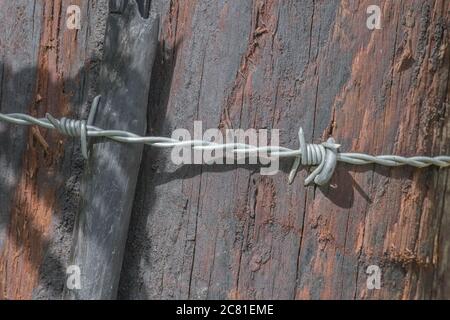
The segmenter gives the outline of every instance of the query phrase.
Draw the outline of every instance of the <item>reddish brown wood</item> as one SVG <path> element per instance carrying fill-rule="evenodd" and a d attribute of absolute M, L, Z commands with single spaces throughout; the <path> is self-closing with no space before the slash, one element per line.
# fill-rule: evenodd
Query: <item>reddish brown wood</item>
<path fill-rule="evenodd" d="M 450 232 L 448 170 L 339 165 L 329 188 L 303 187 L 306 170 L 301 171 L 292 186 L 286 182 L 291 162 L 282 162 L 283 172 L 275 176 L 260 176 L 256 167 L 236 166 L 174 166 L 170 161 L 170 151 L 145 148 L 119 289 L 119 298 L 188 299 L 210 298 L 361 299 L 450 298 L 449 272 Z M 331 134 L 342 146 L 342 150 L 376 154 L 391 153 L 409 156 L 450 154 L 449 137 L 450 0 L 353 1 L 282 1 L 270 0 L 206 2 L 181 0 L 151 1 L 151 10 L 161 15 L 160 45 L 152 75 L 147 134 L 170 136 L 174 128 L 192 129 L 193 120 L 202 120 L 204 128 L 280 128 L 282 145 L 298 148 L 297 131 L 301 125 L 310 141 L 320 142 Z M 61 297 L 77 197 L 77 182 L 83 166 L 72 157 L 79 154 L 70 143 L 59 146 L 60 135 L 0 126 L 0 203 L 5 203 L 7 214 L 0 214 L 0 298 Z M 106 1 L 81 2 L 83 16 L 97 23 L 75 35 L 64 30 L 60 11 L 69 1 L 36 2 L 35 11 L 28 1 L 2 3 L 5 25 L 12 30 L 6 36 L 0 35 L 2 92 L 1 111 L 32 111 L 39 115 L 50 109 L 57 116 L 76 112 L 89 85 L 81 64 L 96 78 L 88 58 L 102 46 L 101 24 L 107 18 Z M 380 5 L 382 12 L 382 30 L 369 30 L 366 26 L 368 5 Z M 367 290 L 367 266 L 378 265 L 382 271 L 382 290 Z M 27 76 L 17 76 L 11 62 L 24 61 L 37 68 Z M 68 79 L 76 98 L 68 99 L 67 86 L 54 79 Z M 22 100 L 14 97 L 12 87 L 28 97 Z M 41 35 L 25 36 L 31 27 Z M 15 141 L 28 140 L 27 150 Z M 11 107 L 16 98 L 17 109 Z"/>
<path fill-rule="evenodd" d="M 69 252 L 67 242 L 71 240 L 71 225 L 74 213 L 73 206 L 78 199 L 75 181 L 80 172 L 82 162 L 71 141 L 54 132 L 45 130 L 21 128 L 6 126 L 2 133 L 1 155 L 7 155 L 8 163 L 2 163 L 1 170 L 11 177 L 11 182 L 2 204 L 4 219 L 3 240 L 0 249 L 0 299 L 29 299 L 40 285 L 49 294 L 60 295 L 63 287 L 67 260 Z M 87 40 L 88 29 L 96 26 L 94 19 L 90 20 L 91 10 L 95 9 L 95 4 L 77 0 L 63 1 L 2 1 L 2 24 L 7 31 L 1 42 L 1 55 L 4 71 L 2 81 L 1 112 L 23 112 L 42 117 L 48 112 L 58 117 L 81 114 L 81 107 L 88 97 L 89 84 L 85 68 L 89 68 L 89 60 L 95 58 L 95 52 Z M 82 27 L 79 31 L 66 29 L 66 8 L 70 5 L 78 5 L 81 9 Z M 7 132 L 17 132 L 17 137 Z"/>
<path fill-rule="evenodd" d="M 426 169 L 339 166 L 330 187 L 320 189 L 303 186 L 304 170 L 290 187 L 285 173 L 265 178 L 246 168 L 189 167 L 177 168 L 170 164 L 169 154 L 148 149 L 143 164 L 122 278 L 121 293 L 122 298 L 274 298 L 293 299 L 329 298 L 338 299 L 395 298 L 448 298 L 450 289 L 444 280 L 448 271 L 448 174 L 446 170 Z M 160 84 L 152 96 L 152 133 L 168 135 L 173 127 L 192 128 L 192 120 L 202 120 L 205 127 L 261 128 L 272 127 L 281 129 L 281 144 L 298 148 L 297 129 L 302 125 L 309 139 L 318 142 L 332 134 L 342 145 L 342 150 L 356 152 L 436 155 L 448 153 L 449 1 L 341 1 L 227 1 L 216 6 L 172 0 L 168 9 L 160 2 L 154 6 L 163 11 L 166 24 L 161 36 L 163 45 L 154 77 Z M 382 30 L 371 31 L 366 26 L 367 6 L 378 3 L 382 10 Z M 366 288 L 366 268 L 373 264 L 380 266 L 382 273 L 382 289 L 370 291 Z"/>

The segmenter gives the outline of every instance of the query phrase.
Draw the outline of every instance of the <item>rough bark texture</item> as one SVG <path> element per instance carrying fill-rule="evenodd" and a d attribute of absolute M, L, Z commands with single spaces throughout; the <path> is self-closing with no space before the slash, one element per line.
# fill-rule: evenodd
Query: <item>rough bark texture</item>
<path fill-rule="evenodd" d="M 278 298 L 397 299 L 450 298 L 449 272 L 450 232 L 448 170 L 339 165 L 329 188 L 303 187 L 304 169 L 291 186 L 286 183 L 290 162 L 282 162 L 283 172 L 275 176 L 260 176 L 255 166 L 174 166 L 170 161 L 170 151 L 145 148 L 119 288 L 120 299 L 146 298 Z M 148 117 L 148 134 L 170 135 L 174 128 L 192 129 L 193 120 L 203 120 L 203 128 L 280 128 L 282 145 L 297 148 L 297 129 L 302 126 L 309 140 L 318 142 L 332 134 L 342 146 L 342 150 L 376 154 L 425 155 L 450 154 L 449 127 L 450 1 L 313 1 L 170 1 L 154 0 L 150 10 L 161 15 L 159 46 L 152 75 Z M 78 205 L 76 186 L 82 169 L 76 140 L 74 144 L 54 133 L 29 130 L 0 124 L 0 203 L 0 297 L 21 298 L 61 297 L 74 214 Z M 101 47 L 101 29 L 92 29 L 106 19 L 106 3 L 99 1 L 80 2 L 84 16 L 89 22 L 76 35 L 65 29 L 61 13 L 69 1 L 3 1 L 1 13 L 7 32 L 0 34 L 1 112 L 25 111 L 40 115 L 49 110 L 57 116 L 80 113 L 75 108 L 87 99 L 89 85 L 86 60 Z M 382 8 L 382 30 L 368 30 L 366 7 L 375 4 Z M 367 266 L 378 265 L 382 271 L 382 290 L 367 290 Z"/>

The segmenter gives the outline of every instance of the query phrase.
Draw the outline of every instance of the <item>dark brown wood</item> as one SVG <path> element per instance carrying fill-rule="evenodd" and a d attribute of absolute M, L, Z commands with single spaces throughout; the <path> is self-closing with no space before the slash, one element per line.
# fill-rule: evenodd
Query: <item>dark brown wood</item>
<path fill-rule="evenodd" d="M 143 148 L 143 144 L 123 144 L 104 140 L 96 144 L 88 162 L 82 183 L 81 198 L 82 203 L 75 231 L 72 264 L 79 267 L 81 271 L 81 287 L 77 290 L 67 290 L 67 297 L 78 299 L 112 299 L 116 297 L 131 212 Z M 99 93 L 102 97 L 96 117 L 95 125 L 104 129 L 124 130 L 141 135 L 145 134 L 147 124 L 146 120 L 151 71 L 157 47 L 158 19 L 153 16 L 147 19 L 142 18 L 135 2 L 130 1 L 122 11 L 111 14 L 107 21 L 104 54 L 99 80 Z"/>
<path fill-rule="evenodd" d="M 283 164 L 285 173 L 263 177 L 253 168 L 194 166 L 177 167 L 171 164 L 169 152 L 147 149 L 144 154 L 122 274 L 119 296 L 123 298 L 182 299 L 226 298 L 293 299 L 449 298 L 450 292 L 446 274 L 450 271 L 448 260 L 449 209 L 448 204 L 448 170 L 428 169 L 338 166 L 330 187 L 321 189 L 303 186 L 305 169 L 297 177 L 293 185 L 286 183 L 290 162 Z M 150 133 L 169 135 L 174 128 L 192 129 L 193 120 L 202 120 L 205 128 L 280 128 L 282 145 L 298 148 L 297 131 L 302 125 L 309 141 L 320 142 L 332 134 L 344 150 L 377 154 L 392 153 L 409 156 L 448 154 L 449 150 L 449 1 L 257 1 L 225 1 L 218 5 L 187 1 L 154 1 L 151 6 L 160 11 L 164 25 L 161 36 L 163 43 L 154 73 L 151 100 Z M 382 16 L 382 30 L 372 30 L 366 28 L 367 6 L 380 5 Z M 368 290 L 366 269 L 370 264 L 381 267 L 381 290 Z"/>
<path fill-rule="evenodd" d="M 291 186 L 286 181 L 291 162 L 282 162 L 282 172 L 275 176 L 260 176 L 255 166 L 175 166 L 170 162 L 170 151 L 145 147 L 141 165 L 119 287 L 119 299 L 233 298 L 338 299 L 403 299 L 450 298 L 448 250 L 450 245 L 449 170 L 339 165 L 329 187 L 321 188 L 303 187 L 304 169 Z M 147 134 L 169 136 L 176 127 L 192 130 L 193 120 L 202 120 L 204 128 L 280 128 L 282 145 L 298 148 L 297 131 L 302 126 L 309 141 L 320 142 L 332 134 L 343 150 L 376 154 L 425 155 L 450 154 L 449 128 L 450 0 L 357 1 L 269 0 L 207 2 L 180 0 L 153 0 L 150 9 L 162 17 L 159 44 L 151 77 Z M 83 167 L 76 142 L 45 131 L 38 133 L 0 124 L 0 205 L 6 210 L 0 212 L 0 298 L 61 298 L 64 285 L 74 218 L 78 207 L 78 183 Z M 7 32 L 0 34 L 1 80 L 1 112 L 28 111 L 42 116 L 47 110 L 58 116 L 76 114 L 93 96 L 91 76 L 96 76 L 109 0 L 92 1 L 35 1 L 36 6 L 27 1 L 4 2 L 0 16 Z M 80 32 L 67 32 L 60 14 L 69 3 L 81 3 L 83 23 Z M 379 5 L 382 13 L 381 30 L 369 30 L 366 25 L 368 5 Z M 381 267 L 381 290 L 368 290 L 366 270 L 371 264 Z M 19 72 L 31 64 L 31 72 Z M 25 138 L 26 146 L 15 142 Z"/>

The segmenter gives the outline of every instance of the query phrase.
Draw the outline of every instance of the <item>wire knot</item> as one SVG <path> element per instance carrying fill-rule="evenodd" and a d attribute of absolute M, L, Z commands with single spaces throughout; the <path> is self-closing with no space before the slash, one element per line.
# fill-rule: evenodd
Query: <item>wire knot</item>
<path fill-rule="evenodd" d="M 329 138 L 326 142 L 319 144 L 307 144 L 304 135 L 303 129 L 301 127 L 299 131 L 300 151 L 300 155 L 295 159 L 289 177 L 289 183 L 292 183 L 300 165 L 307 166 L 317 166 L 309 176 L 305 180 L 305 185 L 308 185 L 312 182 L 320 186 L 326 184 L 331 178 L 334 172 L 337 162 L 337 152 L 340 145 L 336 144 L 334 138 Z"/>
<path fill-rule="evenodd" d="M 59 120 L 47 113 L 46 116 L 47 120 L 52 124 L 57 131 L 65 135 L 72 137 L 80 137 L 81 145 L 81 149 L 83 157 L 87 160 L 89 155 L 88 150 L 88 126 L 92 125 L 94 120 L 95 115 L 100 100 L 100 96 L 98 96 L 93 99 L 87 122 L 86 120 L 79 120 L 69 119 L 64 117 Z"/>

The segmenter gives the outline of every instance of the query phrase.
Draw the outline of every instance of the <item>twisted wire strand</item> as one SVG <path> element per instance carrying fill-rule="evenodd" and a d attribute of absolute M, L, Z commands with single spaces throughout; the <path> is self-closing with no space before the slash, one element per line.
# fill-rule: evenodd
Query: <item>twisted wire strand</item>
<path fill-rule="evenodd" d="M 46 118 L 36 118 L 26 114 L 18 113 L 4 114 L 0 112 L 0 120 L 9 123 L 17 125 L 36 125 L 48 129 L 54 129 L 65 135 L 81 138 L 82 152 L 84 157 L 88 158 L 88 138 L 106 138 L 120 143 L 143 144 L 158 148 L 190 147 L 195 150 L 211 151 L 220 150 L 246 156 L 256 155 L 260 157 L 295 158 L 289 177 L 289 182 L 292 183 L 300 165 L 305 166 L 317 166 L 305 180 L 305 186 L 313 182 L 318 185 L 323 185 L 329 181 L 335 169 L 337 162 L 342 162 L 354 165 L 378 164 L 378 165 L 394 167 L 407 165 L 420 168 L 431 166 L 444 167 L 450 166 L 450 156 L 440 156 L 432 157 L 420 156 L 406 157 L 394 155 L 380 155 L 376 156 L 362 153 L 342 153 L 338 152 L 339 145 L 331 138 L 326 142 L 319 144 L 306 144 L 303 129 L 299 130 L 300 149 L 296 150 L 284 147 L 276 146 L 257 147 L 249 144 L 235 143 L 220 144 L 201 140 L 192 140 L 182 141 L 172 138 L 152 136 L 141 136 L 127 131 L 117 130 L 105 130 L 92 125 L 93 119 L 99 100 L 93 102 L 93 110 L 91 110 L 88 121 L 63 118 L 59 120 L 48 114 Z"/>

